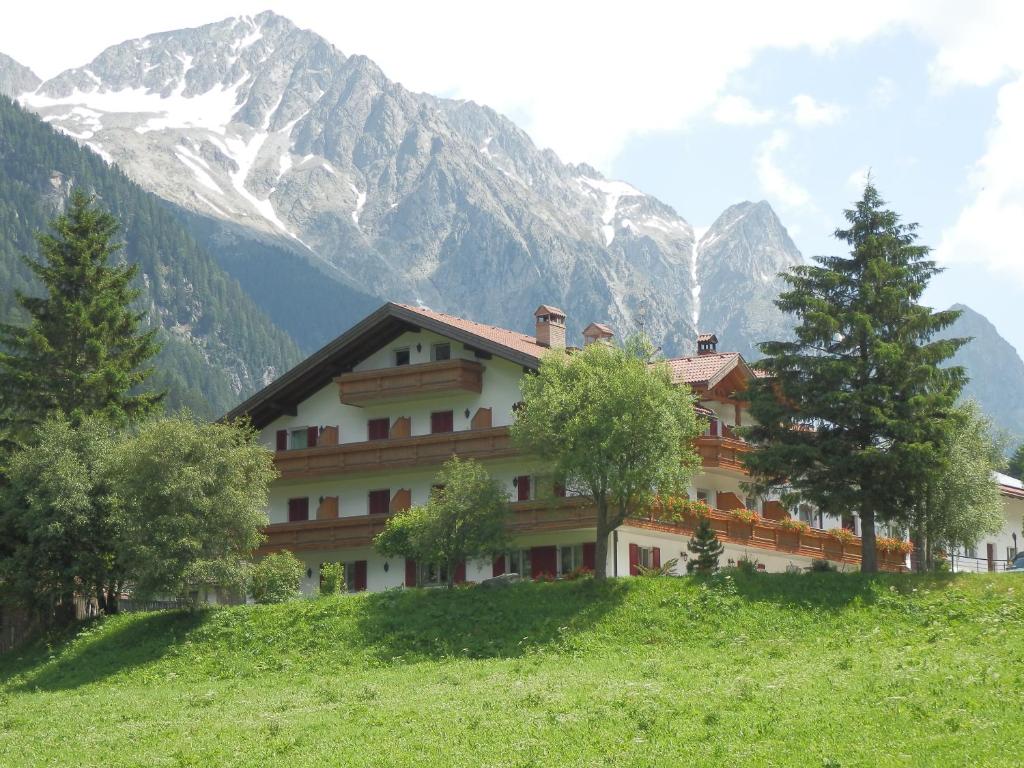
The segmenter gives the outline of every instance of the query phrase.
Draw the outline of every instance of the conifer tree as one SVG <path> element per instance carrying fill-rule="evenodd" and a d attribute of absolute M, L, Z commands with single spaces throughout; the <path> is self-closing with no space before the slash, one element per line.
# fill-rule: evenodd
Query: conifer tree
<path fill-rule="evenodd" d="M 710 576 L 718 567 L 720 557 L 724 551 L 724 547 L 719 541 L 707 516 L 701 516 L 694 534 L 690 539 L 687 545 L 688 552 L 696 556 L 687 561 L 687 572 Z"/>
<path fill-rule="evenodd" d="M 744 431 L 760 447 L 744 460 L 759 487 L 787 486 L 831 514 L 859 511 L 863 527 L 862 571 L 876 572 L 875 521 L 897 521 L 905 524 L 918 495 L 940 461 L 938 446 L 966 377 L 961 367 L 940 367 L 966 340 L 933 338 L 957 318 L 958 311 L 934 311 L 918 303 L 931 277 L 939 271 L 925 246 L 916 244 L 916 225 L 902 223 L 869 181 L 859 202 L 844 214 L 850 226 L 834 234 L 851 248 L 848 256 L 816 257 L 816 264 L 796 267 L 784 276 L 789 288 L 775 303 L 796 318 L 795 340 L 760 344 L 765 357 L 756 365 L 768 375 L 755 381 L 749 393 L 755 425 Z"/>
<path fill-rule="evenodd" d="M 158 350 L 155 328 L 139 332 L 145 313 L 134 311 L 130 305 L 141 293 L 130 285 L 138 273 L 138 266 L 111 262 L 123 245 L 115 240 L 120 225 L 113 216 L 98 206 L 93 198 L 77 189 L 72 194 L 67 212 L 51 221 L 52 232 L 37 235 L 41 259 L 21 258 L 44 287 L 41 297 L 17 292 L 17 301 L 28 317 L 28 325 L 0 324 L 0 414 L 7 422 L 7 430 L 15 436 L 22 435 L 52 412 L 63 412 L 76 424 L 88 415 L 98 414 L 116 424 L 151 411 L 162 398 L 162 394 L 132 392 L 153 370 L 145 365 Z"/>
<path fill-rule="evenodd" d="M 1015 451 L 1010 459 L 1006 470 L 1009 475 L 1017 479 L 1024 479 L 1024 444 L 1021 444 Z"/>

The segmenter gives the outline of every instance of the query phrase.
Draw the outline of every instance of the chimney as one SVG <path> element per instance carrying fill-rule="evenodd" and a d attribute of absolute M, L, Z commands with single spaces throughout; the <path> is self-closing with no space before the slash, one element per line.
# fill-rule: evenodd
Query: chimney
<path fill-rule="evenodd" d="M 594 343 L 606 343 L 610 344 L 614 334 L 612 330 L 608 325 L 596 322 L 592 322 L 583 330 L 584 342 L 584 347 L 588 346 Z"/>
<path fill-rule="evenodd" d="M 536 340 L 539 345 L 555 349 L 565 349 L 565 324 L 566 316 L 560 309 L 546 305 L 542 305 L 535 311 L 536 327 Z"/>
<path fill-rule="evenodd" d="M 699 333 L 697 339 L 697 349 L 698 355 L 702 355 L 715 354 L 717 350 L 717 346 L 718 340 L 716 335 L 712 333 Z"/>

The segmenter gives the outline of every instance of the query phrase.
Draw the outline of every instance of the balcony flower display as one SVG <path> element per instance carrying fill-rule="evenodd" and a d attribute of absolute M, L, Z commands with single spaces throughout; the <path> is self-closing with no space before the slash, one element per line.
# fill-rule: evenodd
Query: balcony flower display
<path fill-rule="evenodd" d="M 885 553 L 897 553 L 904 556 L 911 553 L 914 548 L 913 542 L 893 537 L 880 537 L 876 539 L 876 546 L 879 551 Z"/>
<path fill-rule="evenodd" d="M 853 532 L 845 528 L 836 528 L 828 530 L 827 534 L 844 546 L 853 543 L 857 538 Z"/>
<path fill-rule="evenodd" d="M 744 508 L 739 508 L 730 511 L 730 515 L 735 519 L 741 522 L 752 525 L 756 523 L 761 519 L 757 512 Z"/>
<path fill-rule="evenodd" d="M 787 517 L 778 521 L 780 528 L 785 531 L 796 532 L 802 534 L 808 532 L 810 529 L 810 525 L 803 521 Z"/>

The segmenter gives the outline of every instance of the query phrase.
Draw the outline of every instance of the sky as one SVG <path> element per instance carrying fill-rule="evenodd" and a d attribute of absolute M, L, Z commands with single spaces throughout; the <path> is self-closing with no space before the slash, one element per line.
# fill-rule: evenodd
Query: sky
<path fill-rule="evenodd" d="M 667 202 L 696 227 L 707 227 L 729 205 L 744 200 L 768 200 L 805 256 L 845 252 L 831 234 L 843 222 L 842 211 L 858 198 L 868 171 L 885 199 L 909 222 L 920 223 L 919 235 L 946 271 L 935 279 L 924 300 L 940 308 L 961 301 L 986 315 L 1018 350 L 1024 351 L 1024 237 L 1024 123 L 1024 2 L 866 1 L 854 2 L 566 2 L 337 2 L 214 0 L 157 3 L 52 1 L 9 6 L 0 33 L 0 50 L 46 77 L 88 62 L 106 46 L 153 33 L 271 9 L 322 35 L 346 54 L 365 54 L 409 89 L 488 104 L 513 119 L 541 146 L 553 148 L 564 161 L 589 163 L 610 177 L 621 178 Z"/>

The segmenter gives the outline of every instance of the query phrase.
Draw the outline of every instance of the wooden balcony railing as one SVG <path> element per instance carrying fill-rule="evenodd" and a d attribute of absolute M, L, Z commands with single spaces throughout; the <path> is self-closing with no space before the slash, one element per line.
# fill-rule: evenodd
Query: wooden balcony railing
<path fill-rule="evenodd" d="M 843 543 L 825 531 L 816 528 L 801 532 L 783 529 L 777 522 L 760 518 L 753 523 L 745 523 L 723 510 L 711 510 L 710 519 L 720 542 L 812 559 L 824 559 L 857 567 L 861 560 L 861 539 Z M 343 517 L 332 519 L 273 524 L 266 527 L 267 540 L 259 551 L 260 555 L 286 549 L 293 551 L 342 549 L 371 546 L 374 538 L 383 528 L 390 514 Z M 508 530 L 511 535 L 520 535 L 593 528 L 596 522 L 596 512 L 588 499 L 572 497 L 512 503 Z M 694 521 L 689 518 L 676 522 L 640 517 L 627 518 L 625 526 L 686 536 L 693 535 Z M 896 571 L 905 570 L 905 558 L 901 554 L 879 551 L 879 565 L 882 570 Z"/>
<path fill-rule="evenodd" d="M 696 439 L 695 444 L 698 453 L 701 457 L 704 468 L 720 468 L 740 472 L 746 474 L 746 470 L 742 462 L 742 456 L 752 450 L 750 444 L 736 438 L 725 437 L 701 436 Z"/>
<path fill-rule="evenodd" d="M 345 404 L 358 405 L 427 396 L 456 391 L 480 393 L 482 389 L 483 367 L 479 362 L 460 359 L 408 365 L 340 374 L 335 380 L 339 388 L 340 401 Z"/>
<path fill-rule="evenodd" d="M 488 429 L 468 430 L 403 438 L 352 443 L 276 452 L 274 461 L 282 479 L 286 480 L 338 475 L 353 472 L 369 472 L 441 464 L 454 454 L 464 458 L 492 459 L 516 455 L 506 426 Z"/>
<path fill-rule="evenodd" d="M 815 559 L 823 559 L 851 565 L 859 565 L 861 561 L 862 543 L 859 537 L 848 543 L 843 543 L 827 531 L 813 528 L 806 531 L 787 530 L 776 521 L 759 517 L 754 523 L 745 523 L 723 510 L 711 510 L 709 517 L 718 539 L 723 542 Z M 680 521 L 670 521 L 641 517 L 632 517 L 627 520 L 626 524 L 634 527 L 692 536 L 695 520 L 687 517 Z M 879 567 L 883 570 L 897 571 L 905 570 L 905 556 L 898 553 L 878 551 Z"/>

